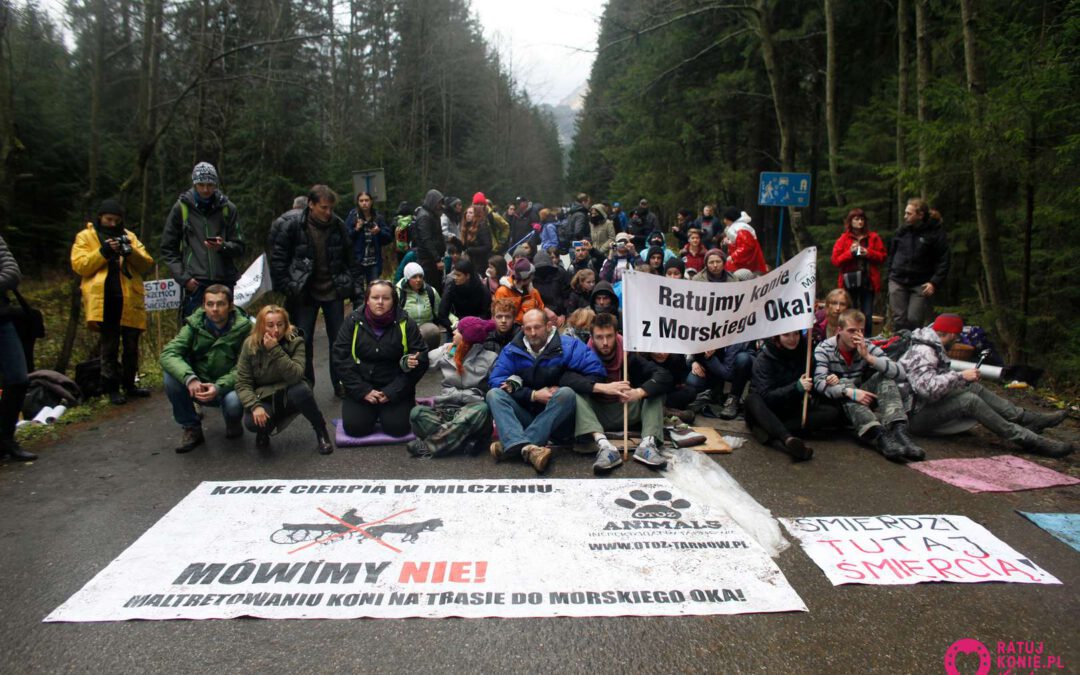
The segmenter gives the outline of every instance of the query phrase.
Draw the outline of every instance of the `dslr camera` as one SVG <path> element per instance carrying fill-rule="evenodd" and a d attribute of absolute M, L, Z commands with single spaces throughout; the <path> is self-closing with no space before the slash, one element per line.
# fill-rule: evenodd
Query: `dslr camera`
<path fill-rule="evenodd" d="M 120 256 L 125 257 L 132 254 L 133 250 L 130 238 L 125 233 L 113 238 L 113 239 L 118 242 L 120 247 L 119 254 Z"/>

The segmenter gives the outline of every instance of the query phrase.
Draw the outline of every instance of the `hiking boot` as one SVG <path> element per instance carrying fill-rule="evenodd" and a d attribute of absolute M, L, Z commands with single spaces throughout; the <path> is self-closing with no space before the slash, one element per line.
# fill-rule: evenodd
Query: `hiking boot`
<path fill-rule="evenodd" d="M 264 450 L 270 448 L 270 431 L 267 429 L 260 429 L 256 432 L 255 443 L 255 447 L 260 450 Z"/>
<path fill-rule="evenodd" d="M 409 455 L 417 458 L 424 459 L 432 457 L 433 453 L 426 442 L 418 439 L 406 443 L 406 449 Z"/>
<path fill-rule="evenodd" d="M 813 456 L 813 449 L 805 445 L 802 439 L 795 436 L 789 436 L 781 442 L 784 451 L 792 457 L 794 461 L 805 461 L 810 460 Z"/>
<path fill-rule="evenodd" d="M 1022 426 L 1036 433 L 1040 433 L 1045 429 L 1057 426 L 1066 418 L 1067 414 L 1065 411 L 1060 411 L 1045 413 L 1025 410 L 1017 423 Z"/>
<path fill-rule="evenodd" d="M 16 440 L 11 439 L 3 442 L 0 446 L 0 454 L 15 461 L 33 461 L 39 459 L 37 454 L 24 450 Z"/>
<path fill-rule="evenodd" d="M 1073 452 L 1075 448 L 1073 444 L 1066 442 L 1059 441 L 1041 436 L 1037 436 L 1036 438 L 1021 445 L 1024 449 L 1032 454 L 1050 458 L 1062 458 L 1067 456 Z"/>
<path fill-rule="evenodd" d="M 244 432 L 241 419 L 239 418 L 234 419 L 226 418 L 225 423 L 225 438 L 230 439 L 234 439 L 242 437 Z"/>
<path fill-rule="evenodd" d="M 132 386 L 124 388 L 126 395 L 129 399 L 134 398 L 149 398 L 151 395 L 151 389 L 143 387 Z"/>
<path fill-rule="evenodd" d="M 899 422 L 893 425 L 892 430 L 894 437 L 903 447 L 902 453 L 904 458 L 911 461 L 920 461 L 924 460 L 926 455 L 924 450 L 914 442 L 908 432 L 907 423 Z"/>
<path fill-rule="evenodd" d="M 175 448 L 175 452 L 179 454 L 190 452 L 198 446 L 204 443 L 205 440 L 202 428 L 200 427 L 184 428 L 180 445 Z"/>
<path fill-rule="evenodd" d="M 904 445 L 896 438 L 892 432 L 882 429 L 874 441 L 874 446 L 882 456 L 891 461 L 903 463 L 904 457 Z"/>
<path fill-rule="evenodd" d="M 543 473 L 546 469 L 552 452 L 549 448 L 532 444 L 528 444 L 523 447 L 521 451 L 522 457 L 533 466 L 537 473 Z"/>
<path fill-rule="evenodd" d="M 664 468 L 667 463 L 667 459 L 662 456 L 656 444 L 655 438 L 651 436 L 645 436 L 635 450 L 633 455 L 633 459 L 651 468 L 657 469 Z"/>
<path fill-rule="evenodd" d="M 333 438 L 324 422 L 324 424 L 316 429 L 316 434 L 318 441 L 317 450 L 320 455 L 328 455 L 333 453 L 335 448 Z"/>
<path fill-rule="evenodd" d="M 118 390 L 109 393 L 109 400 L 112 405 L 121 405 L 126 404 L 128 400 L 124 393 Z"/>
<path fill-rule="evenodd" d="M 718 413 L 718 417 L 723 420 L 732 420 L 736 418 L 738 414 L 738 399 L 734 394 L 729 394 L 723 404 Z"/>
<path fill-rule="evenodd" d="M 602 475 L 608 473 L 619 466 L 623 463 L 622 456 L 616 447 L 606 438 L 597 442 L 598 451 L 593 466 L 593 472 L 597 475 Z"/>
<path fill-rule="evenodd" d="M 697 416 L 693 410 L 681 410 L 669 408 L 664 408 L 664 413 L 665 418 L 673 417 L 686 424 L 692 424 Z"/>

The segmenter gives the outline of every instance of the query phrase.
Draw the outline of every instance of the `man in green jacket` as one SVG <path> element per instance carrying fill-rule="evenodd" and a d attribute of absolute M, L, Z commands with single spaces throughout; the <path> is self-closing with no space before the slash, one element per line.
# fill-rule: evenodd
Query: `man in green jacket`
<path fill-rule="evenodd" d="M 202 307 L 187 318 L 177 336 L 163 349 L 160 360 L 164 375 L 165 391 L 172 405 L 174 418 L 183 428 L 181 444 L 174 451 L 185 454 L 204 442 L 200 415 L 195 412 L 195 402 L 204 406 L 221 407 L 226 427 L 226 438 L 237 438 L 243 435 L 242 419 L 243 407 L 234 390 L 238 357 L 245 339 L 251 332 L 251 322 L 242 310 L 233 306 L 231 290 L 227 286 L 215 284 L 205 289 Z"/>

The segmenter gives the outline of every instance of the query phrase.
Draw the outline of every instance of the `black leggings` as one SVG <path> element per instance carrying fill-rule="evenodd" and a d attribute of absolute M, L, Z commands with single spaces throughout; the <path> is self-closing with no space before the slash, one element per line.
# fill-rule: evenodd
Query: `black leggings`
<path fill-rule="evenodd" d="M 812 398 L 808 411 L 806 427 L 802 427 L 801 420 L 802 409 L 801 405 L 789 410 L 772 411 L 758 393 L 751 392 L 745 402 L 745 414 L 747 425 L 758 429 L 771 440 L 783 440 L 792 435 L 804 436 L 806 432 L 830 428 L 841 428 L 847 423 L 840 407 L 830 402 Z"/>
<path fill-rule="evenodd" d="M 382 431 L 389 436 L 401 437 L 411 433 L 409 416 L 414 403 L 414 397 L 410 396 L 396 402 L 374 405 L 362 401 L 358 402 L 346 397 L 343 402 L 342 416 L 344 432 L 351 437 L 362 437 L 373 433 L 376 420 L 380 423 Z"/>
<path fill-rule="evenodd" d="M 325 427 L 325 420 L 316 402 L 310 387 L 306 382 L 300 382 L 276 393 L 272 396 L 262 400 L 259 404 L 271 415 L 267 426 L 260 429 L 255 423 L 251 410 L 245 411 L 244 424 L 247 429 L 252 432 L 263 431 L 267 432 L 271 431 L 283 420 L 297 413 L 302 414 L 309 422 L 317 433 L 321 432 Z"/>

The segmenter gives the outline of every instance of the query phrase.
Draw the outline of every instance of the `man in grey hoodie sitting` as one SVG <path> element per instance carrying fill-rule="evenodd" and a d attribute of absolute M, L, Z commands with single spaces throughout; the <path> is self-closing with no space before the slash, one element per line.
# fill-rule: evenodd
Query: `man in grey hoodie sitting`
<path fill-rule="evenodd" d="M 907 375 L 907 386 L 914 395 L 913 409 L 909 415 L 912 432 L 921 435 L 941 434 L 944 428 L 959 419 L 974 419 L 996 435 L 1033 454 L 1056 458 L 1067 456 L 1075 449 L 1075 444 L 1047 438 L 1038 434 L 1045 429 L 1060 424 L 1066 416 L 1066 412 L 1042 413 L 1028 411 L 993 393 L 979 384 L 980 373 L 977 367 L 961 371 L 952 371 L 947 351 L 956 341 L 963 329 L 963 320 L 958 314 L 942 314 L 937 317 L 931 326 L 917 329 L 912 334 L 912 345 L 899 361 Z"/>

